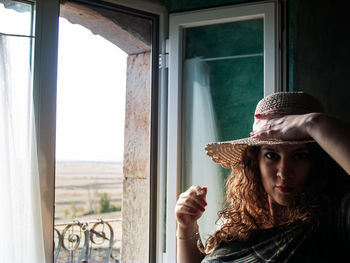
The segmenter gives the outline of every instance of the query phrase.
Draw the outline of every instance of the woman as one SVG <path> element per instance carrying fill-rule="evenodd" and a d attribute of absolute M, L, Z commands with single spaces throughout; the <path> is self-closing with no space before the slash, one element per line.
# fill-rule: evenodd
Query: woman
<path fill-rule="evenodd" d="M 232 172 L 226 183 L 225 206 L 219 214 L 218 230 L 208 238 L 204 247 L 196 242 L 200 240 L 197 221 L 205 211 L 207 187 L 193 186 L 179 196 L 175 210 L 177 222 L 178 262 L 332 262 L 350 262 L 350 256 L 347 251 L 350 247 L 350 185 L 349 181 L 350 167 L 350 125 L 324 114 L 322 107 L 317 99 L 303 92 L 282 92 L 270 95 L 259 102 L 255 112 L 255 120 L 250 138 L 218 143 L 211 143 L 206 146 L 207 154 L 216 162 L 227 168 L 231 168 Z"/>

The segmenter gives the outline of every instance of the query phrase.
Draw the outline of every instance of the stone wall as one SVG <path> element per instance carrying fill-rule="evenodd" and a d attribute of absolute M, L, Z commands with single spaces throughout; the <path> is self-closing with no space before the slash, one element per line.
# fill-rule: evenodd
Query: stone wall
<path fill-rule="evenodd" d="M 149 184 L 150 162 L 150 121 L 151 105 L 150 94 L 151 86 L 150 87 L 151 68 L 150 63 L 151 53 L 147 52 L 136 55 L 129 55 L 127 62 L 126 104 L 125 119 L 124 152 L 124 170 L 123 194 L 122 217 L 122 239 L 121 260 L 123 263 L 134 262 L 148 262 L 149 238 Z"/>
<path fill-rule="evenodd" d="M 60 5 L 60 17 L 66 18 L 71 24 L 78 24 L 90 30 L 94 34 L 99 35 L 117 46 L 128 54 L 136 54 L 143 52 L 150 51 L 151 41 L 151 23 L 146 19 L 116 11 L 92 6 L 87 6 L 71 2 L 66 2 Z"/>

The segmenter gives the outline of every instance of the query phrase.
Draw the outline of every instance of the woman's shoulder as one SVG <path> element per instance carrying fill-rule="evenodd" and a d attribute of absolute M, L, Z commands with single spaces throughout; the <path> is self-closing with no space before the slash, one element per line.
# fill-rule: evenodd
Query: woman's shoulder
<path fill-rule="evenodd" d="M 327 185 L 324 192 L 327 197 L 328 195 L 328 201 L 330 205 L 330 209 L 329 212 L 331 217 L 339 222 L 345 220 L 350 221 L 350 176 L 344 171 L 340 171 L 338 170 L 333 176 L 329 183 Z M 340 218 L 344 218 L 341 221 Z"/>
<path fill-rule="evenodd" d="M 205 257 L 202 263 L 223 262 L 231 262 L 235 260 L 239 260 L 243 262 L 262 262 L 268 260 L 280 262 L 284 262 L 294 250 L 300 240 L 304 240 L 312 231 L 312 226 L 310 222 L 294 222 L 294 223 L 263 229 L 252 230 L 247 240 L 233 240 L 225 242 L 221 242 L 220 246 L 213 252 Z"/>
<path fill-rule="evenodd" d="M 236 261 L 243 262 L 265 262 L 267 261 L 276 262 L 348 262 L 344 259 L 345 252 L 342 241 L 334 236 L 334 231 L 323 232 L 324 229 L 317 226 L 314 221 L 309 220 L 304 222 L 300 221 L 267 229 L 259 229 L 254 231 L 248 240 L 241 241 L 235 240 L 227 242 L 222 242 L 218 248 L 211 254 L 205 257 L 202 263 L 227 262 L 232 262 Z M 336 261 L 331 260 L 336 258 Z"/>
<path fill-rule="evenodd" d="M 328 181 L 324 189 L 326 193 L 330 195 L 333 199 L 334 200 L 340 201 L 346 196 L 350 193 L 350 175 L 347 174 L 341 167 L 337 166 L 335 166 L 331 173 L 328 177 Z"/>

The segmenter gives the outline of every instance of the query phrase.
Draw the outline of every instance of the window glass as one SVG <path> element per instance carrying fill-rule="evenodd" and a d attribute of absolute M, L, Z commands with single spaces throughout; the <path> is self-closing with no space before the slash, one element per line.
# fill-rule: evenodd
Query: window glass
<path fill-rule="evenodd" d="M 84 5 L 67 2 L 60 6 L 60 20 L 57 99 L 55 206 L 55 250 L 57 262 L 65 262 L 73 258 L 74 261 L 105 262 L 113 260 L 120 261 L 136 261 L 141 258 L 149 258 L 149 216 L 150 190 L 151 98 L 151 58 L 152 20 L 123 12 L 119 9 L 109 6 Z"/>
<path fill-rule="evenodd" d="M 224 181 L 229 171 L 212 162 L 205 152 L 204 147 L 209 142 L 230 140 L 245 137 L 250 133 L 252 125 L 255 105 L 264 95 L 264 22 L 263 18 L 194 27 L 184 29 L 183 74 L 182 85 L 183 89 L 182 144 L 182 184 L 183 191 L 194 184 L 208 187 L 208 204 L 205 215 L 198 221 L 204 237 L 215 230 L 215 222 L 217 218 L 217 212 L 222 208 Z"/>
<path fill-rule="evenodd" d="M 34 120 L 33 85 L 33 74 L 32 59 L 34 38 L 30 36 L 32 21 L 33 6 L 22 2 L 6 1 L 0 1 L 0 146 L 0 172 L 1 176 L 0 193 L 0 198 L 2 206 L 2 215 L 0 219 L 0 225 L 3 226 L 2 235 L 7 239 L 0 244 L 0 262 L 44 262 L 45 250 L 44 252 L 43 229 L 40 204 L 40 187 L 35 126 Z"/>
<path fill-rule="evenodd" d="M 0 32 L 6 34 L 28 35 L 32 35 L 32 12 L 33 5 L 20 2 L 12 1 L 8 1 L 0 0 Z"/>

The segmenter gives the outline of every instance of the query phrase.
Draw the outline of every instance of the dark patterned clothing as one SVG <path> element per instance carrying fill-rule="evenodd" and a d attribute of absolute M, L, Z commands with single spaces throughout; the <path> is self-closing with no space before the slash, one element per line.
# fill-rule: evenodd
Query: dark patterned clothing
<path fill-rule="evenodd" d="M 248 240 L 240 241 L 222 242 L 220 246 L 212 253 L 204 258 L 202 263 L 219 263 L 226 262 L 239 263 L 243 262 L 247 263 L 252 262 L 256 263 L 265 262 L 276 262 L 291 263 L 350 262 L 350 192 L 345 193 L 341 191 L 333 196 L 331 209 L 328 223 L 318 225 L 312 222 L 298 222 L 268 229 L 254 230 Z"/>

